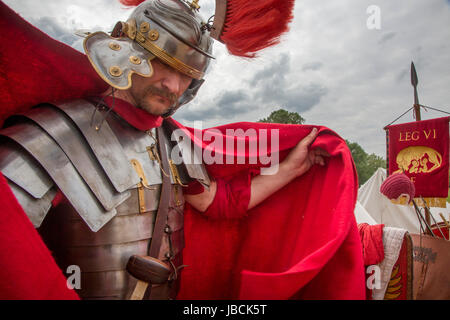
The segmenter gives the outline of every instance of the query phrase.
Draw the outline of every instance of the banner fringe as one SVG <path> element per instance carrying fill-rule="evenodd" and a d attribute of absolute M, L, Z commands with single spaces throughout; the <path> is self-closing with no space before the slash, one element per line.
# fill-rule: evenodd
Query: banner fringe
<path fill-rule="evenodd" d="M 426 197 L 428 198 L 424 198 L 424 199 L 426 203 L 429 208 L 434 207 L 442 208 L 446 208 L 447 200 L 447 198 L 442 198 Z M 401 197 L 398 199 L 393 199 L 390 201 L 394 204 L 404 205 L 408 205 L 406 197 Z M 421 198 L 414 198 L 415 201 L 418 206 L 424 207 L 424 204 Z M 409 205 L 412 206 L 412 202 L 410 202 Z"/>

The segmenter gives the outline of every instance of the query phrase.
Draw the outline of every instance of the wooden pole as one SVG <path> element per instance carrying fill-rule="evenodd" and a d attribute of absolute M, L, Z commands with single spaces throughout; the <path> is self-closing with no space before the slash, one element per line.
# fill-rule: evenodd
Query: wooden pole
<path fill-rule="evenodd" d="M 421 121 L 420 105 L 416 104 L 414 104 L 414 108 L 415 112 L 416 121 Z"/>
<path fill-rule="evenodd" d="M 418 82 L 418 78 L 416 70 L 413 62 L 411 62 L 411 83 L 414 89 L 414 102 L 415 120 L 417 121 L 421 121 L 421 118 L 420 107 L 417 88 Z M 431 220 L 429 210 L 425 210 L 425 218 L 428 225 L 430 225 Z M 425 202 L 423 205 L 425 208 L 427 205 Z M 425 201 L 424 199 L 423 202 Z"/>
<path fill-rule="evenodd" d="M 390 141 L 389 140 L 389 129 L 385 129 L 386 137 L 386 177 L 389 177 L 389 145 Z"/>

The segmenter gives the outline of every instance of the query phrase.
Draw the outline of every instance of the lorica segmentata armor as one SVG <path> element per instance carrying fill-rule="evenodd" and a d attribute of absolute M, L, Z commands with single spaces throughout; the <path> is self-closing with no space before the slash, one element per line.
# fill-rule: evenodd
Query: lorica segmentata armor
<path fill-rule="evenodd" d="M 182 186 L 196 179 L 205 186 L 209 187 L 209 177 L 203 165 L 187 164 L 172 164 L 171 170 L 162 170 L 157 146 L 159 142 L 165 144 L 169 159 L 172 150 L 171 133 L 169 128 L 144 132 L 135 129 L 117 115 L 111 112 L 98 131 L 92 126 L 105 111 L 95 111 L 95 104 L 85 100 L 78 100 L 58 105 L 41 105 L 23 114 L 10 118 L 5 128 L 0 131 L 0 168 L 16 197 L 52 252 L 58 264 L 64 272 L 68 266 L 77 265 L 81 272 L 81 287 L 77 291 L 82 298 L 97 299 L 128 299 L 137 281 L 125 269 L 131 255 L 148 255 L 161 192 L 162 174 L 170 176 L 172 194 L 158 258 L 169 263 L 176 269 L 182 265 L 182 250 L 184 246 L 183 223 L 183 211 L 184 203 Z M 65 198 L 55 206 L 51 204 L 59 189 Z M 172 287 L 170 297 L 174 298 L 177 289 Z M 181 153 L 195 151 L 180 149 Z"/>

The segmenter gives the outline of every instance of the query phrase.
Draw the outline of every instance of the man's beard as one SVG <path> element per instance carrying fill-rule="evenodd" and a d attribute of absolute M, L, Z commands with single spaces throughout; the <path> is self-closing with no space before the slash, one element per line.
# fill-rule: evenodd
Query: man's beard
<path fill-rule="evenodd" d="M 178 99 L 176 94 L 172 93 L 165 89 L 161 89 L 154 86 L 148 86 L 142 96 L 136 107 L 142 109 L 151 114 L 165 117 L 171 115 L 178 107 Z M 147 103 L 145 98 L 150 95 L 151 96 L 160 96 L 167 99 L 170 103 L 168 108 L 162 112 L 158 112 L 156 115 L 155 112 L 152 108 L 151 104 L 148 101 Z"/>

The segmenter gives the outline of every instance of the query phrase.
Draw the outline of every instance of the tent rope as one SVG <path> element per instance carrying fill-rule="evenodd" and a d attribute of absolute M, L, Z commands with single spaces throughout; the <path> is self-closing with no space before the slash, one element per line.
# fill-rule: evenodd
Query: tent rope
<path fill-rule="evenodd" d="M 398 120 L 406 114 L 415 107 L 412 107 L 410 108 L 394 120 L 390 123 L 384 127 L 384 130 L 386 130 L 388 126 L 389 126 Z"/>
<path fill-rule="evenodd" d="M 441 112 L 447 114 L 449 114 L 450 116 L 450 112 L 447 112 L 442 110 L 427 106 L 423 105 L 419 105 L 422 107 L 426 109 L 428 109 L 426 108 Z"/>
<path fill-rule="evenodd" d="M 440 112 L 450 115 L 450 112 L 445 111 L 435 108 L 419 104 L 419 106 L 425 109 L 425 111 L 429 111 L 426 109 L 429 109 Z M 394 123 L 406 114 L 411 110 L 415 107 L 414 106 L 410 108 L 394 120 L 390 123 L 388 125 L 384 126 L 384 130 L 387 130 L 387 127 L 393 124 Z"/>

